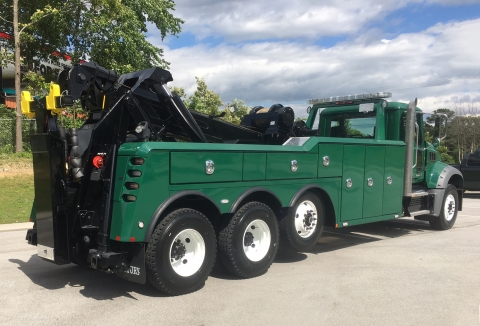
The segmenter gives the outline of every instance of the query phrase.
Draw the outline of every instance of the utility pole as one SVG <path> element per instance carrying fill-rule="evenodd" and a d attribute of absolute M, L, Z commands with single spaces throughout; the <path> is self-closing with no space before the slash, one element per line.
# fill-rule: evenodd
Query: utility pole
<path fill-rule="evenodd" d="M 15 56 L 15 84 L 16 106 L 16 152 L 20 152 L 23 150 L 22 133 L 22 122 L 21 99 L 21 91 L 20 84 L 21 80 L 20 53 L 20 38 L 18 26 L 18 4 L 19 0 L 13 0 L 13 17 Z"/>

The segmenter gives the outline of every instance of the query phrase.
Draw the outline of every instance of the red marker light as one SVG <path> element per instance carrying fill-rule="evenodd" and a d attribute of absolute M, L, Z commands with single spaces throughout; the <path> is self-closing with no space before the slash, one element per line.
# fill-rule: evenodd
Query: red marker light
<path fill-rule="evenodd" d="M 95 156 L 93 159 L 93 165 L 98 169 L 102 168 L 104 163 L 103 158 L 100 156 Z"/>

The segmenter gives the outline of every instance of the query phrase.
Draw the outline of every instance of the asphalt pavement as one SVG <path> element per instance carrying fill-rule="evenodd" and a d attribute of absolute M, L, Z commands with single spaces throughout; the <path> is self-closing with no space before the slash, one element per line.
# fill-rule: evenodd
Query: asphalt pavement
<path fill-rule="evenodd" d="M 0 226 L 0 313 L 2 325 L 139 325 L 357 325 L 480 325 L 480 193 L 466 193 L 463 208 L 453 229 L 446 231 L 433 231 L 426 222 L 406 219 L 376 223 L 338 230 L 328 229 L 312 252 L 304 254 L 280 253 L 266 275 L 252 279 L 243 280 L 233 277 L 220 267 L 216 268 L 203 289 L 191 294 L 175 297 L 164 296 L 148 284 L 144 285 L 127 282 L 114 276 L 70 264 L 59 266 L 38 258 L 35 247 L 28 245 L 25 240 L 25 229 L 30 228 L 31 223 Z"/>

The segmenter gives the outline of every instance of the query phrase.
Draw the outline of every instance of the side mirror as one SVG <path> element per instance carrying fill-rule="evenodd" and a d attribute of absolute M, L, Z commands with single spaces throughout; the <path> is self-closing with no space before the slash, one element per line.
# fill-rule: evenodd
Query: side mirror
<path fill-rule="evenodd" d="M 448 118 L 446 114 L 440 114 L 435 116 L 435 129 L 438 130 L 438 134 L 437 132 L 438 138 L 438 143 L 443 140 L 447 137 L 447 126 Z M 442 126 L 443 124 L 443 128 Z"/>
<path fill-rule="evenodd" d="M 441 141 L 446 138 L 447 115 L 441 114 L 432 114 L 424 113 L 423 115 L 424 129 L 430 133 L 433 137 L 433 145 L 437 149 Z"/>

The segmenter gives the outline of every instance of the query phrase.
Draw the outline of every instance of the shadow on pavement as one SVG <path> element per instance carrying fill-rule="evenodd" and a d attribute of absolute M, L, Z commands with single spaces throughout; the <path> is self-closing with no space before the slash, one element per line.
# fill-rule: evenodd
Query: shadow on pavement
<path fill-rule="evenodd" d="M 289 251 L 279 248 L 279 249 L 273 263 L 293 263 L 304 260 L 307 258 L 306 254 Z M 242 279 L 230 273 L 223 265 L 217 255 L 217 259 L 215 263 L 214 267 L 210 276 L 215 278 L 227 280 L 240 280 Z"/>
<path fill-rule="evenodd" d="M 104 273 L 87 268 L 71 264 L 59 266 L 43 260 L 36 255 L 32 255 L 27 262 L 17 259 L 8 259 L 12 263 L 18 265 L 18 269 L 24 273 L 35 284 L 49 290 L 54 290 L 68 287 L 79 288 L 79 293 L 88 298 L 99 300 L 110 300 L 120 297 L 125 297 L 137 300 L 131 293 L 132 292 L 151 297 L 169 297 L 148 284 L 143 285 L 126 281 L 113 275 Z M 319 254 L 371 242 L 408 235 L 414 233 L 433 232 L 428 222 L 413 220 L 393 220 L 339 229 L 326 228 L 319 242 L 310 253 Z M 307 254 L 292 252 L 280 248 L 273 263 L 293 263 L 302 261 L 308 258 Z M 216 278 L 228 280 L 239 280 L 239 278 L 229 273 L 218 259 L 210 276 Z"/>
<path fill-rule="evenodd" d="M 333 251 L 370 242 L 383 240 L 387 238 L 394 238 L 408 235 L 414 233 L 434 232 L 427 221 L 400 219 L 398 220 L 385 221 L 355 226 L 339 229 L 325 228 L 324 232 L 317 245 L 309 252 L 316 254 Z"/>
<path fill-rule="evenodd" d="M 464 193 L 463 197 L 466 198 L 471 198 L 473 199 L 480 198 L 480 192 L 472 192 L 468 191 Z"/>
<path fill-rule="evenodd" d="M 17 259 L 9 259 L 10 262 L 18 265 L 19 270 L 23 272 L 34 283 L 46 289 L 51 290 L 61 289 L 66 287 L 79 288 L 79 293 L 88 298 L 99 300 L 109 300 L 120 297 L 125 297 L 138 300 L 129 293 L 134 292 L 143 295 L 153 297 L 162 297 L 167 296 L 148 284 L 139 284 L 126 281 L 119 278 L 114 275 L 104 273 L 87 268 L 71 264 L 59 266 L 45 261 L 40 258 L 36 255 L 32 255 L 27 262 Z"/>

